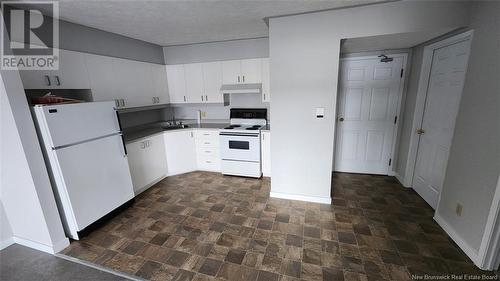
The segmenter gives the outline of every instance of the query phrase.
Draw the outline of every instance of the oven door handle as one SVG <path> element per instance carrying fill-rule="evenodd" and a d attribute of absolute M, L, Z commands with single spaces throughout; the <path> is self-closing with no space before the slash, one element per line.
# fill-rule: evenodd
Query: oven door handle
<path fill-rule="evenodd" d="M 219 134 L 219 135 L 224 136 L 236 136 L 253 137 L 259 137 L 259 134 L 253 134 L 237 133 L 226 133 L 222 132 L 220 133 Z"/>

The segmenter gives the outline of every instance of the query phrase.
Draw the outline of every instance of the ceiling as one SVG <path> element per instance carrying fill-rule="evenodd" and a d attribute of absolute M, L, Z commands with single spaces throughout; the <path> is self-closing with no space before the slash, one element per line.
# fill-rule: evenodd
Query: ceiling
<path fill-rule="evenodd" d="M 268 28 L 264 19 L 269 17 L 361 5 L 388 1 L 384 0 L 226 0 L 179 0 L 175 1 L 127 0 L 106 0 L 102 1 L 94 0 L 60 0 L 60 18 L 67 21 L 88 26 L 164 46 L 263 37 L 268 37 Z"/>
<path fill-rule="evenodd" d="M 341 53 L 352 53 L 374 51 L 378 51 L 410 48 L 430 40 L 453 30 L 454 29 L 439 29 L 422 32 L 402 33 L 367 37 L 353 38 L 344 39 L 341 46 Z"/>

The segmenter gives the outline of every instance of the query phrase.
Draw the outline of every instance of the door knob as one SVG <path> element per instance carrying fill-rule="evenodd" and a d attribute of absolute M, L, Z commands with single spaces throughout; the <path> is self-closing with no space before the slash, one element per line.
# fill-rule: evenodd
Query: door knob
<path fill-rule="evenodd" d="M 341 122 L 345 121 L 344 120 L 343 116 L 342 118 L 341 116 L 338 120 Z"/>
<path fill-rule="evenodd" d="M 417 134 L 420 135 L 424 134 L 425 132 L 426 131 L 421 128 L 418 128 L 416 131 Z"/>

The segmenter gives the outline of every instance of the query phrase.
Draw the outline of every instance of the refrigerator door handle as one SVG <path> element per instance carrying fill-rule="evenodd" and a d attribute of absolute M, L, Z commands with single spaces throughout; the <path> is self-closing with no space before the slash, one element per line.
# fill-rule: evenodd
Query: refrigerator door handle
<path fill-rule="evenodd" d="M 120 135 L 122 142 L 124 152 L 124 156 L 125 158 L 128 154 L 125 141 L 122 131 L 121 133 L 120 131 Z"/>

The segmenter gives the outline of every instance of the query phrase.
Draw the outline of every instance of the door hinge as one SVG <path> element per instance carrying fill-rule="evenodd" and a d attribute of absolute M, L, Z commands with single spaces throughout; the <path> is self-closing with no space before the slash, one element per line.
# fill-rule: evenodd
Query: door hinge
<path fill-rule="evenodd" d="M 389 159 L 389 166 L 391 166 L 392 160 L 393 159 Z"/>
<path fill-rule="evenodd" d="M 395 116 L 394 119 L 394 124 L 398 123 L 397 122 L 397 118 L 399 117 Z"/>
<path fill-rule="evenodd" d="M 401 79 L 403 76 L 404 70 L 402 67 L 400 74 Z"/>

